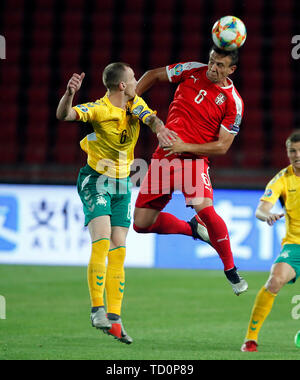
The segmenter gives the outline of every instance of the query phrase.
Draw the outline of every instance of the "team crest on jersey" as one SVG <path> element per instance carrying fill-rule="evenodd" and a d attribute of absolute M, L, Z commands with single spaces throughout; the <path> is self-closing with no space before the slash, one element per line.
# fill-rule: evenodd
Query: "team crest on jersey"
<path fill-rule="evenodd" d="M 97 203 L 97 205 L 101 205 L 106 207 L 107 203 L 107 201 L 103 196 L 99 195 L 97 195 L 96 205 Z"/>
<path fill-rule="evenodd" d="M 221 105 L 226 101 L 227 97 L 222 93 L 221 93 L 216 97 L 215 102 L 217 105 Z"/>

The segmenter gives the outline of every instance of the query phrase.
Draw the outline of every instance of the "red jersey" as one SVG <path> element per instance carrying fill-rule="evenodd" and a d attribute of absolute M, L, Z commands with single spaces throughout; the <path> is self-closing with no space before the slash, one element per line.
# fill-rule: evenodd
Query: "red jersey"
<path fill-rule="evenodd" d="M 221 87 L 215 84 L 207 78 L 206 74 L 208 65 L 196 62 L 188 62 L 174 64 L 166 67 L 167 74 L 171 83 L 179 83 L 172 102 L 169 109 L 166 125 L 170 130 L 174 130 L 183 141 L 187 143 L 201 144 L 218 140 L 220 128 L 225 128 L 229 133 L 236 134 L 238 133 L 244 110 L 243 100 L 235 88 L 232 81 L 228 78 L 229 85 L 225 87 Z"/>

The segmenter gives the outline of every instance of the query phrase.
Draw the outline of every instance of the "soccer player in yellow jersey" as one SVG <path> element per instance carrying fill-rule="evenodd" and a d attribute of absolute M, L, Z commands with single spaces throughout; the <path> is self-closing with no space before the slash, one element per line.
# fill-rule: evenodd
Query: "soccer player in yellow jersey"
<path fill-rule="evenodd" d="M 300 275 L 300 131 L 296 131 L 286 140 L 287 154 L 291 164 L 288 167 L 280 171 L 268 184 L 264 194 L 260 200 L 256 213 L 256 217 L 261 220 L 266 222 L 271 226 L 282 217 L 285 216 L 286 234 L 282 242 L 282 249 L 278 257 L 273 264 L 269 278 L 257 295 L 250 319 L 246 336 L 245 341 L 241 348 L 242 352 L 253 352 L 257 351 L 258 334 L 265 320 L 272 308 L 275 298 L 283 286 L 288 283 L 294 283 Z M 285 209 L 285 214 L 272 213 L 271 209 L 279 198 Z"/>
<path fill-rule="evenodd" d="M 85 225 L 88 226 L 92 242 L 92 250 L 87 272 L 89 289 L 92 309 L 91 316 L 92 325 L 113 336 L 120 341 L 128 344 L 132 343 L 132 338 L 126 333 L 121 320 L 121 309 L 124 292 L 125 282 L 124 263 L 126 251 L 126 238 L 131 219 L 130 205 L 131 197 L 130 166 L 134 158 L 134 150 L 139 134 L 140 127 L 139 121 L 145 123 L 156 133 L 160 144 L 170 144 L 170 140 L 175 139 L 175 133 L 168 130 L 157 116 L 135 92 L 137 84 L 134 72 L 128 64 L 117 62 L 109 65 L 104 69 L 102 78 L 107 91 L 106 95 L 100 99 L 93 102 L 82 104 L 72 107 L 74 95 L 80 88 L 85 74 L 74 74 L 68 83 L 66 91 L 59 103 L 57 110 L 57 119 L 67 121 L 74 121 L 78 120 L 92 124 L 94 132 L 86 136 L 80 143 L 81 147 L 88 155 L 87 165 L 80 170 L 77 185 L 79 195 L 82 201 L 85 215 Z M 106 312 L 104 300 L 104 289 L 106 294 Z"/>

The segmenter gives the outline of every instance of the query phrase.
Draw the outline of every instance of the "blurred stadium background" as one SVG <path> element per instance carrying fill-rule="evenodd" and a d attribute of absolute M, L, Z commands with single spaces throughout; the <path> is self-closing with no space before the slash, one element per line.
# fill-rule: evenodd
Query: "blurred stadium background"
<path fill-rule="evenodd" d="M 56 120 L 55 111 L 70 76 L 73 72 L 86 71 L 84 85 L 76 99 L 77 103 L 98 98 L 105 92 L 100 79 L 102 70 L 109 62 L 121 60 L 133 65 L 139 78 L 147 69 L 181 61 L 192 60 L 206 62 L 211 40 L 210 31 L 214 22 L 223 15 L 233 14 L 241 18 L 246 24 L 248 35 L 245 45 L 241 50 L 239 68 L 233 79 L 245 102 L 245 115 L 240 133 L 227 156 L 212 160 L 211 171 L 214 185 L 218 187 L 238 187 L 255 188 L 264 186 L 267 178 L 286 164 L 284 141 L 292 129 L 300 126 L 299 89 L 300 79 L 299 62 L 291 58 L 292 36 L 299 33 L 298 22 L 300 4 L 298 0 L 272 1 L 240 0 L 205 1 L 201 0 L 42 0 L 8 0 L 0 3 L 0 32 L 6 39 L 6 60 L 1 60 L 0 99 L 2 112 L 1 125 L 1 157 L 0 180 L 6 183 L 50 183 L 71 184 L 75 183 L 78 170 L 86 160 L 78 145 L 80 138 L 86 134 L 86 127 L 79 128 L 75 125 L 66 125 Z M 145 95 L 151 106 L 157 109 L 161 117 L 165 119 L 174 88 L 167 84 L 152 89 Z M 156 143 L 155 138 L 147 128 L 143 128 L 135 155 L 149 160 Z"/>
<path fill-rule="evenodd" d="M 0 262 L 13 263 L 86 264 L 90 249 L 88 232 L 83 229 L 83 212 L 75 187 L 79 168 L 86 164 L 86 157 L 79 147 L 79 140 L 92 130 L 85 124 L 59 122 L 56 118 L 57 105 L 73 72 L 87 73 L 83 85 L 74 103 L 93 101 L 103 96 L 105 92 L 101 77 L 102 70 L 109 62 L 124 61 L 132 65 L 138 78 L 148 69 L 184 61 L 207 62 L 211 39 L 211 27 L 220 16 L 232 14 L 241 18 L 246 24 L 248 35 L 245 45 L 240 49 L 240 64 L 232 78 L 245 103 L 245 113 L 240 132 L 226 156 L 211 159 L 211 177 L 215 191 L 215 205 L 227 223 L 232 237 L 232 246 L 242 269 L 267 270 L 278 251 L 284 228 L 283 220 L 272 229 L 255 219 L 254 212 L 263 188 L 278 170 L 288 165 L 284 143 L 289 134 L 300 125 L 300 79 L 299 60 L 292 57 L 292 37 L 298 35 L 299 0 L 272 1 L 238 0 L 207 1 L 201 0 L 42 0 L 9 0 L 0 3 L 0 33 L 6 39 L 6 59 L 1 59 L 0 82 L 1 125 L 0 156 Z M 221 269 L 220 263 L 209 247 L 182 236 L 171 237 L 135 234 L 131 229 L 128 239 L 127 266 Z M 164 121 L 175 89 L 173 85 L 165 83 L 154 87 L 144 95 L 151 107 L 158 110 L 159 115 Z M 157 141 L 151 130 L 144 125 L 134 155 L 149 162 Z M 193 215 L 186 207 L 178 194 L 166 209 L 184 220 Z M 133 194 L 133 207 L 136 194 L 136 189 Z M 174 260 L 174 250 L 179 251 Z"/>
<path fill-rule="evenodd" d="M 211 177 L 215 191 L 216 206 L 229 226 L 234 252 L 240 256 L 242 269 L 266 269 L 278 251 L 281 236 L 284 232 L 283 220 L 272 232 L 254 218 L 254 211 L 262 190 L 275 173 L 288 164 L 285 149 L 285 140 L 292 131 L 300 125 L 300 79 L 299 60 L 292 57 L 292 37 L 298 35 L 299 0 L 271 1 L 241 0 L 162 0 L 9 0 L 0 3 L 0 34 L 6 39 L 6 59 L 1 59 L 0 84 L 1 124 L 0 157 L 0 249 L 2 262 L 25 262 L 28 254 L 32 263 L 85 263 L 89 250 L 89 238 L 87 232 L 83 232 L 83 215 L 75 187 L 78 170 L 87 160 L 79 145 L 80 139 L 91 131 L 86 124 L 59 122 L 56 118 L 57 105 L 73 72 L 87 73 L 83 85 L 75 100 L 76 104 L 98 99 L 106 93 L 101 78 L 102 69 L 110 62 L 125 61 L 132 65 L 138 78 L 148 69 L 184 61 L 207 61 L 211 41 L 211 27 L 220 16 L 232 14 L 241 18 L 246 24 L 248 35 L 245 45 L 240 49 L 240 63 L 233 79 L 245 103 L 245 113 L 240 132 L 226 156 L 211 159 Z M 192 240 L 185 237 L 142 236 L 132 232 L 129 236 L 127 252 L 135 252 L 132 258 L 126 258 L 129 266 L 166 267 L 221 268 L 209 259 L 213 254 L 208 247 L 198 248 Z M 175 87 L 166 83 L 154 87 L 144 95 L 151 107 L 158 110 L 159 116 L 165 121 Z M 157 142 L 150 129 L 144 126 L 135 153 L 136 157 L 149 161 Z M 168 210 L 185 219 L 191 216 L 177 195 L 168 206 Z M 173 260 L 173 251 L 176 247 L 184 253 Z M 189 251 L 192 256 L 187 260 L 184 251 Z M 147 247 L 141 256 L 139 247 Z M 29 187 L 34 185 L 51 187 Z"/>

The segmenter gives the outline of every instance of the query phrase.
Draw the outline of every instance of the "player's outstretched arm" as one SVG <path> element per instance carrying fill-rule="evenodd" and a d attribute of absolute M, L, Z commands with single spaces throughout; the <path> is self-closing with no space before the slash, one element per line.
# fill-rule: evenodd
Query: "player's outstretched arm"
<path fill-rule="evenodd" d="M 159 143 L 160 146 L 168 146 L 173 143 L 172 142 L 176 140 L 177 134 L 177 133 L 165 127 L 164 124 L 156 115 L 152 114 L 153 115 L 148 116 L 146 120 L 145 119 L 145 124 L 149 126 L 154 133 L 156 133 Z"/>
<path fill-rule="evenodd" d="M 274 205 L 270 202 L 266 201 L 260 201 L 255 213 L 256 217 L 257 218 L 262 221 L 266 222 L 271 226 L 278 220 L 284 216 L 284 213 L 279 214 L 273 213 L 271 213 L 271 210 L 273 206 Z"/>
<path fill-rule="evenodd" d="M 85 73 L 78 74 L 74 73 L 69 81 L 67 85 L 67 88 L 65 93 L 61 99 L 57 108 L 56 115 L 59 120 L 66 121 L 75 121 L 77 117 L 77 113 L 76 112 L 72 107 L 73 99 L 75 94 L 80 88 L 83 80 L 85 76 Z"/>
<path fill-rule="evenodd" d="M 161 68 L 153 69 L 148 71 L 139 79 L 136 90 L 137 95 L 140 96 L 146 91 L 152 87 L 155 83 L 160 82 L 169 81 L 168 75 L 167 74 L 166 67 L 159 67 Z"/>
<path fill-rule="evenodd" d="M 200 144 L 192 144 L 183 142 L 178 136 L 175 142 L 173 142 L 172 146 L 166 147 L 165 146 L 164 150 L 169 152 L 165 155 L 168 156 L 172 154 L 178 154 L 186 152 L 187 153 L 191 153 L 197 155 L 205 155 L 209 156 L 222 155 L 226 154 L 232 143 L 234 139 L 235 135 L 230 133 L 221 127 L 219 135 L 218 140 L 212 142 Z"/>

